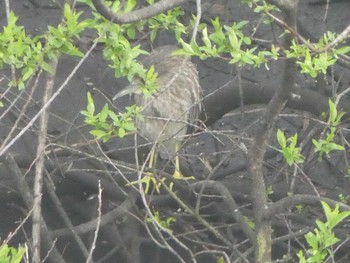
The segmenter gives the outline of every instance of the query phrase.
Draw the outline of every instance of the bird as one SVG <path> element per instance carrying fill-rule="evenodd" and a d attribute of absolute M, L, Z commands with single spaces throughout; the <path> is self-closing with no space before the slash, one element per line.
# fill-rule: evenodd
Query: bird
<path fill-rule="evenodd" d="M 162 159 L 171 159 L 175 158 L 175 170 L 173 176 L 176 180 L 186 178 L 181 174 L 178 153 L 185 135 L 192 132 L 197 123 L 201 109 L 202 90 L 199 81 L 198 72 L 195 65 L 188 56 L 182 55 L 173 55 L 173 52 L 179 49 L 175 46 L 162 46 L 155 49 L 141 61 L 146 71 L 153 66 L 157 76 L 156 80 L 157 90 L 153 95 L 147 95 L 142 93 L 139 82 L 132 83 L 120 91 L 113 97 L 113 101 L 120 97 L 131 94 L 136 105 L 141 107 L 141 114 L 144 120 L 136 120 L 136 124 L 137 132 L 148 141 L 157 145 L 157 151 Z M 152 168 L 155 153 L 152 153 L 149 162 Z"/>

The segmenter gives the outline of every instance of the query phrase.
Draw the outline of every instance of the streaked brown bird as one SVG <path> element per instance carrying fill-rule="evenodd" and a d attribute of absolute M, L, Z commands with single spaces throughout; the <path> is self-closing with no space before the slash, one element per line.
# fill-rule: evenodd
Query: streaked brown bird
<path fill-rule="evenodd" d="M 201 102 L 202 92 L 196 67 L 187 56 L 177 55 L 172 54 L 177 48 L 174 46 L 164 46 L 154 50 L 150 55 L 143 59 L 142 63 L 147 70 L 153 65 L 156 73 L 158 74 L 156 82 L 158 89 L 156 93 L 148 96 L 143 94 L 138 83 L 134 83 L 128 86 L 115 95 L 113 99 L 114 100 L 127 94 L 133 94 L 135 104 L 142 107 L 142 111 L 143 121 L 137 120 L 136 124 L 139 134 L 145 138 L 150 142 L 157 144 L 158 151 L 162 159 L 171 159 L 175 157 L 175 169 L 174 178 L 183 178 L 179 169 L 179 160 L 177 154 L 184 136 L 193 130 L 194 125 L 198 121 L 198 117 L 201 109 Z M 151 156 L 150 167 L 153 161 L 153 152 Z"/>

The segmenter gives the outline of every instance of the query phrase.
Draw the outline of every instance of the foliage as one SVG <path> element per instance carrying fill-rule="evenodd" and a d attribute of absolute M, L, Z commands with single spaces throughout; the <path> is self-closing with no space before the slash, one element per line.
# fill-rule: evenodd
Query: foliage
<path fill-rule="evenodd" d="M 350 50 L 350 46 L 345 46 L 338 48 L 327 48 L 330 43 L 335 40 L 337 34 L 330 32 L 326 32 L 323 36 L 318 42 L 313 44 L 309 43 L 301 44 L 293 40 L 292 45 L 290 50 L 285 51 L 287 58 L 296 58 L 298 63 L 301 68 L 301 73 L 306 73 L 314 78 L 321 73 L 326 74 L 327 68 L 335 63 L 340 55 L 348 53 Z"/>
<path fill-rule="evenodd" d="M 16 24 L 18 19 L 11 10 L 8 23 L 4 28 L 3 32 L 0 33 L 0 68 L 3 68 L 5 64 L 12 66 L 16 70 L 20 71 L 20 74 L 15 74 L 19 76 L 19 77 L 10 81 L 10 86 L 16 86 L 20 89 L 24 88 L 27 80 L 31 78 L 36 71 L 36 70 L 40 68 L 51 73 L 52 70 L 50 66 L 45 60 L 57 59 L 61 53 L 73 56 L 81 56 L 83 55 L 75 46 L 72 41 L 74 37 L 78 37 L 80 32 L 88 26 L 88 21 L 78 22 L 81 13 L 75 13 L 70 9 L 69 5 L 65 5 L 64 10 L 64 22 L 56 27 L 49 26 L 46 34 L 33 37 L 27 36 L 23 26 L 19 26 Z"/>
<path fill-rule="evenodd" d="M 158 194 L 160 192 L 161 182 L 151 173 L 147 173 L 149 174 L 144 175 L 140 181 L 140 182 L 145 184 L 145 186 L 144 190 L 145 194 L 148 194 L 149 192 L 150 186 L 153 185 Z M 128 186 L 138 184 L 139 181 L 137 180 L 132 182 L 131 182 L 126 185 Z M 162 180 L 164 182 L 166 178 L 162 178 L 159 180 Z"/>
<path fill-rule="evenodd" d="M 183 33 L 185 35 L 188 30 L 186 26 L 181 23 L 179 19 L 184 13 L 182 9 L 178 7 L 161 14 L 157 16 L 149 19 L 148 24 L 149 29 L 151 29 L 150 34 L 150 39 L 152 43 L 154 41 L 159 30 L 163 29 L 168 30 L 172 30 L 175 32 L 175 36 L 178 41 Z"/>
<path fill-rule="evenodd" d="M 328 131 L 325 139 L 315 140 L 314 138 L 312 141 L 316 148 L 314 151 L 319 152 L 319 156 L 322 157 L 324 153 L 328 156 L 330 152 L 334 151 L 335 150 L 345 150 L 344 146 L 338 144 L 334 142 L 334 138 L 336 133 L 336 128 L 340 123 L 341 119 L 345 113 L 343 112 L 338 113 L 336 106 L 330 99 L 329 102 L 329 116 L 328 123 L 330 124 L 329 133 Z"/>
<path fill-rule="evenodd" d="M 3 263 L 20 263 L 26 251 L 26 248 L 24 247 L 19 247 L 18 249 L 13 247 L 8 246 L 7 244 L 2 244 L 4 245 L 0 246 L 0 262 Z"/>
<path fill-rule="evenodd" d="M 270 51 L 265 50 L 256 52 L 257 47 L 248 48 L 251 44 L 251 39 L 243 34 L 243 27 L 248 24 L 248 21 L 241 21 L 238 23 L 233 23 L 232 26 L 222 26 L 218 18 L 211 21 L 214 31 L 208 34 L 208 29 L 206 25 L 201 29 L 203 45 L 199 46 L 196 41 L 192 40 L 189 45 L 182 39 L 178 40 L 180 45 L 181 43 L 182 49 L 173 53 L 179 55 L 197 56 L 201 59 L 206 59 L 210 57 L 220 57 L 225 54 L 229 54 L 229 64 L 237 64 L 242 67 L 247 64 L 252 65 L 255 67 L 259 66 L 263 63 L 267 63 L 268 59 L 277 59 L 278 57 L 279 48 L 276 48 L 273 44 Z"/>
<path fill-rule="evenodd" d="M 141 108 L 134 105 L 127 107 L 127 111 L 118 115 L 114 113 L 114 111 L 110 110 L 108 104 L 105 104 L 101 111 L 95 115 L 95 104 L 90 92 L 87 92 L 87 106 L 86 110 L 81 111 L 81 114 L 85 116 L 85 123 L 94 127 L 94 129 L 89 132 L 97 138 L 95 139 L 101 139 L 105 142 L 109 140 L 113 135 L 121 138 L 125 136 L 126 132 L 131 132 L 135 131 L 135 126 L 132 118 L 138 118 L 142 121 L 142 117 L 140 114 Z"/>
<path fill-rule="evenodd" d="M 163 219 L 161 217 L 159 211 L 155 211 L 153 215 L 154 219 L 154 220 L 156 220 L 162 227 L 166 229 L 172 234 L 171 225 L 176 222 L 176 218 L 174 217 L 167 217 Z M 150 217 L 146 219 L 148 222 L 152 222 L 153 220 L 153 218 Z"/>
<path fill-rule="evenodd" d="M 305 235 L 305 238 L 309 246 L 306 252 L 307 257 L 305 258 L 303 251 L 299 251 L 298 255 L 300 263 L 321 263 L 325 260 L 328 255 L 333 256 L 333 245 L 340 241 L 335 235 L 333 231 L 334 227 L 344 220 L 346 217 L 350 216 L 350 211 L 339 212 L 339 205 L 337 204 L 333 211 L 328 204 L 322 201 L 321 203 L 326 217 L 326 222 L 323 222 L 317 219 L 316 222 L 317 227 L 314 232 L 310 232 Z"/>
<path fill-rule="evenodd" d="M 285 136 L 284 132 L 279 129 L 278 128 L 277 134 L 277 138 L 278 142 L 282 149 L 281 151 L 285 159 L 289 166 L 299 163 L 303 163 L 304 159 L 305 158 L 300 154 L 301 148 L 296 146 L 297 144 L 298 133 L 295 134 L 287 140 Z M 289 143 L 287 146 L 287 141 L 289 141 Z"/>
<path fill-rule="evenodd" d="M 11 80 L 10 85 L 13 86 L 17 86 L 22 90 L 25 86 L 25 81 L 29 79 L 38 65 L 40 60 L 42 62 L 42 57 L 41 53 L 42 49 L 42 45 L 38 38 L 32 38 L 26 35 L 25 31 L 23 26 L 19 26 L 16 24 L 18 19 L 11 10 L 9 17 L 8 24 L 3 28 L 3 32 L 0 33 L 0 68 L 4 68 L 4 64 L 11 65 L 15 69 L 20 71 L 20 78 Z M 44 68 L 48 69 L 47 64 L 41 64 Z"/>
<path fill-rule="evenodd" d="M 325 139 L 321 139 L 317 140 L 315 139 L 311 139 L 315 147 L 315 151 L 318 152 L 321 158 L 324 154 L 329 155 L 329 153 L 335 150 L 345 150 L 344 146 L 338 144 L 334 142 L 334 138 L 336 134 L 336 128 L 340 123 L 341 119 L 345 113 L 343 112 L 338 113 L 336 106 L 330 99 L 329 102 L 329 115 L 328 122 L 330 126 L 329 131 L 326 135 Z M 277 134 L 277 138 L 278 142 L 281 147 L 281 152 L 289 166 L 299 163 L 303 163 L 304 159 L 300 152 L 301 151 L 300 147 L 296 147 L 297 143 L 298 134 L 294 134 L 291 138 L 286 139 L 284 132 L 278 129 Z M 287 141 L 289 143 L 287 146 Z"/>

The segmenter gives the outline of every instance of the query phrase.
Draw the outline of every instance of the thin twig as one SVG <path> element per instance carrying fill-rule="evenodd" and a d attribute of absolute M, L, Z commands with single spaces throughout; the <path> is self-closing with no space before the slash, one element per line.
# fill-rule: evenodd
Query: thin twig
<path fill-rule="evenodd" d="M 46 178 L 44 178 L 44 183 L 46 188 L 55 207 L 55 208 L 60 216 L 67 227 L 71 232 L 79 248 L 82 252 L 86 259 L 88 256 L 88 251 L 85 245 L 81 239 L 74 230 L 74 227 L 63 207 L 62 204 L 53 188 L 52 183 Z M 47 170 L 45 170 L 47 177 L 51 176 L 49 175 Z"/>
<path fill-rule="evenodd" d="M 196 0 L 197 14 L 195 23 L 191 40 L 194 41 L 196 40 L 196 36 L 198 31 L 198 28 L 200 23 L 202 12 L 201 4 L 201 0 Z"/>
<path fill-rule="evenodd" d="M 99 181 L 98 188 L 99 188 L 98 199 L 98 209 L 97 222 L 94 237 L 89 254 L 88 259 L 87 257 L 86 263 L 91 263 L 92 261 L 92 255 L 94 250 L 96 246 L 97 239 L 100 227 L 101 227 L 102 206 L 102 194 L 101 181 Z"/>
<path fill-rule="evenodd" d="M 21 220 L 21 222 L 16 228 L 13 232 L 9 233 L 9 234 L 6 239 L 5 239 L 0 247 L 0 251 L 1 249 L 4 244 L 8 244 L 9 241 L 16 235 L 19 230 L 25 223 L 31 215 L 33 211 L 33 209 L 31 209 L 23 220 Z"/>
<path fill-rule="evenodd" d="M 5 4 L 6 16 L 7 22 L 9 25 L 10 13 L 10 5 L 9 0 L 5 0 Z M 15 80 L 16 78 L 16 73 L 14 65 L 11 64 L 11 68 L 12 80 Z"/>

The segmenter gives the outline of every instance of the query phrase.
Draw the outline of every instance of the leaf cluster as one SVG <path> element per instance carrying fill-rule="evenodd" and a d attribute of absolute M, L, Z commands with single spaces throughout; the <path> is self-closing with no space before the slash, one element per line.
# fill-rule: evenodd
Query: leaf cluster
<path fill-rule="evenodd" d="M 300 44 L 293 40 L 292 45 L 289 50 L 285 50 L 286 58 L 295 58 L 300 66 L 301 68 L 301 73 L 305 73 L 309 75 L 313 78 L 316 78 L 320 73 L 325 74 L 328 67 L 333 65 L 337 60 L 339 56 L 350 52 L 350 46 L 334 47 L 328 49 L 328 45 L 335 40 L 336 34 L 331 32 L 327 32 L 320 39 L 318 43 L 312 44 L 309 42 L 305 44 Z"/>
<path fill-rule="evenodd" d="M 338 144 L 334 142 L 334 138 L 336 134 L 336 129 L 345 113 L 343 112 L 338 112 L 335 104 L 329 99 L 329 116 L 328 123 L 330 124 L 329 131 L 326 135 L 325 139 L 318 139 L 320 140 L 313 139 L 312 141 L 315 147 L 315 151 L 319 153 L 320 158 L 325 154 L 328 156 L 330 152 L 337 150 L 345 150 L 344 146 Z"/>
<path fill-rule="evenodd" d="M 277 138 L 278 142 L 281 147 L 281 152 L 286 161 L 289 166 L 299 163 L 303 163 L 304 159 L 304 156 L 299 152 L 301 152 L 301 148 L 296 146 L 297 144 L 298 135 L 297 133 L 295 134 L 291 137 L 287 139 L 286 138 L 284 132 L 279 129 L 278 128 L 277 134 Z M 286 143 L 289 142 L 289 144 Z"/>
<path fill-rule="evenodd" d="M 88 21 L 78 22 L 81 13 L 74 13 L 67 4 L 64 7 L 64 21 L 56 27 L 49 26 L 46 34 L 33 37 L 27 36 L 24 27 L 17 25 L 18 17 L 12 12 L 10 12 L 8 23 L 0 34 L 0 69 L 5 65 L 9 65 L 21 74 L 16 74 L 17 78 L 10 81 L 9 85 L 18 87 L 19 89 L 23 89 L 27 80 L 32 77 L 36 70 L 40 68 L 48 72 L 53 72 L 47 60 L 57 59 L 60 54 L 67 54 L 73 56 L 82 56 L 82 54 L 73 43 L 73 37 L 79 37 L 80 32 L 88 26 Z"/>
<path fill-rule="evenodd" d="M 0 262 L 3 263 L 20 263 L 26 251 L 26 248 L 24 247 L 19 247 L 18 249 L 13 247 L 8 246 L 7 244 L 2 244 L 4 245 L 0 246 Z"/>
<path fill-rule="evenodd" d="M 257 67 L 271 59 L 277 59 L 278 57 L 279 48 L 272 46 L 270 51 L 266 50 L 261 51 L 257 51 L 257 47 L 250 47 L 252 43 L 250 38 L 243 33 L 243 27 L 249 23 L 248 21 L 241 21 L 238 23 L 234 23 L 230 26 L 222 26 L 218 18 L 211 21 L 214 31 L 208 34 L 208 29 L 206 25 L 201 29 L 201 39 L 204 45 L 198 45 L 196 41 L 192 40 L 189 44 L 182 39 L 178 40 L 182 47 L 183 48 L 173 53 L 179 55 L 197 56 L 202 60 L 212 57 L 224 57 L 225 55 L 229 55 L 229 64 L 237 64 L 241 67 L 248 64 Z"/>
<path fill-rule="evenodd" d="M 171 225 L 176 222 L 176 218 L 174 217 L 166 217 L 163 219 L 160 215 L 159 211 L 155 211 L 153 215 L 154 219 L 155 220 L 164 228 L 168 230 L 172 234 Z M 146 219 L 148 222 L 152 222 L 153 218 L 150 217 Z"/>
<path fill-rule="evenodd" d="M 105 104 L 101 111 L 95 115 L 95 104 L 90 92 L 87 92 L 87 106 L 86 110 L 81 111 L 81 114 L 85 116 L 85 123 L 94 127 L 90 134 L 94 135 L 96 139 L 101 139 L 105 142 L 109 140 L 113 136 L 117 136 L 121 138 L 125 136 L 127 132 L 132 132 L 136 130 L 133 119 L 138 118 L 142 120 L 141 112 L 141 108 L 134 105 L 126 108 L 127 111 L 118 115 L 114 113 L 114 111 L 110 110 L 108 104 Z"/>
<path fill-rule="evenodd" d="M 117 78 L 126 77 L 132 83 L 139 83 L 142 88 L 141 90 L 146 94 L 152 94 L 157 90 L 156 79 L 156 73 L 152 67 L 147 71 L 139 61 L 137 60 L 139 56 L 149 54 L 146 51 L 141 49 L 140 45 L 132 46 L 129 40 L 131 34 L 134 36 L 137 26 L 131 25 L 122 25 L 114 24 L 102 18 L 97 14 L 95 14 L 96 17 L 94 21 L 96 30 L 97 30 L 100 37 L 100 42 L 104 44 L 103 55 L 105 60 L 109 61 L 109 66 L 114 69 L 116 79 Z"/>
<path fill-rule="evenodd" d="M 184 15 L 184 11 L 180 8 L 178 7 L 161 14 L 159 14 L 159 15 L 149 19 L 147 23 L 148 27 L 150 30 L 150 39 L 152 43 L 155 39 L 159 30 L 170 30 L 174 31 L 176 39 L 178 40 L 180 39 L 182 34 L 186 34 L 187 32 L 187 27 L 183 24 L 180 21 L 180 17 Z"/>
<path fill-rule="evenodd" d="M 340 124 L 341 120 L 345 113 L 337 111 L 336 106 L 330 99 L 329 102 L 329 115 L 328 122 L 330 126 L 328 131 L 324 139 L 311 139 L 315 147 L 315 152 L 318 152 L 320 158 L 325 154 L 328 156 L 330 152 L 337 150 L 345 150 L 344 146 L 341 145 L 334 142 L 335 137 L 336 133 L 337 127 Z M 281 152 L 289 166 L 299 163 L 303 163 L 304 157 L 301 153 L 301 148 L 296 146 L 297 142 L 298 134 L 294 134 L 291 138 L 286 139 L 285 134 L 278 128 L 277 135 L 277 139 L 279 144 L 281 148 Z"/>
<path fill-rule="evenodd" d="M 8 24 L 3 28 L 3 32 L 0 33 L 0 68 L 3 68 L 5 64 L 11 66 L 15 69 L 20 71 L 20 78 L 14 79 L 10 82 L 10 86 L 16 86 L 23 90 L 25 85 L 25 81 L 29 79 L 37 67 L 43 59 L 41 54 L 42 50 L 42 45 L 38 37 L 32 38 L 26 35 L 24 27 L 17 25 L 18 18 L 11 10 L 9 17 Z"/>
<path fill-rule="evenodd" d="M 316 224 L 318 228 L 315 228 L 314 232 L 310 232 L 305 235 L 305 238 L 309 246 L 307 250 L 307 257 L 306 259 L 302 251 L 299 251 L 298 255 L 300 263 L 321 263 L 325 260 L 328 255 L 333 255 L 333 251 L 332 246 L 340 241 L 334 234 L 333 229 L 347 217 L 350 216 L 350 211 L 339 212 L 339 205 L 337 204 L 333 211 L 328 204 L 322 201 L 321 201 L 324 212 L 326 216 L 326 222 L 322 222 L 321 220 L 316 219 Z"/>

